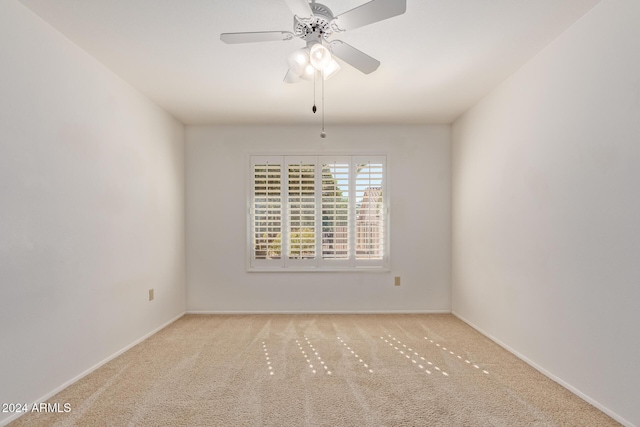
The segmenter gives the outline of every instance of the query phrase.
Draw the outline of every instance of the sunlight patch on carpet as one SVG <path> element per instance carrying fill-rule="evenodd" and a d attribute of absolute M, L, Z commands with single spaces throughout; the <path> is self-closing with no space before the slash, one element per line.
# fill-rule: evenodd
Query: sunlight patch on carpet
<path fill-rule="evenodd" d="M 357 352 L 350 347 L 342 338 L 338 337 L 337 336 L 338 341 L 340 341 L 346 349 L 352 355 L 357 359 L 360 364 L 362 364 L 365 369 L 367 369 L 369 373 L 373 373 L 373 370 L 369 368 L 369 364 L 364 362 L 363 358 L 360 357 Z"/>
<path fill-rule="evenodd" d="M 403 343 L 399 340 L 392 336 L 393 335 L 388 334 L 387 337 L 391 340 L 385 339 L 387 338 L 381 336 L 380 338 L 392 347 L 402 356 L 406 359 L 410 360 L 412 364 L 420 369 L 425 371 L 425 373 L 429 374 L 433 373 L 431 371 L 422 365 L 419 361 L 425 361 L 428 365 L 432 366 L 435 370 L 441 373 L 445 376 L 450 376 L 446 371 L 442 371 L 441 368 L 433 364 L 433 362 L 427 360 L 412 348 L 407 346 L 407 344 Z"/>
<path fill-rule="evenodd" d="M 427 337 L 424 337 L 424 339 L 435 345 L 441 349 L 446 352 L 448 351 L 449 354 L 456 357 L 459 361 L 463 361 L 462 356 L 457 354 L 453 351 L 443 346 L 439 343 L 437 343 Z M 476 369 L 480 370 L 480 365 L 476 363 L 472 363 L 472 362 L 466 359 L 465 358 L 464 362 L 469 365 Z M 483 374 L 489 374 L 489 373 L 486 369 L 482 369 Z"/>
<path fill-rule="evenodd" d="M 265 357 L 266 363 L 269 373 L 269 375 L 274 375 L 273 367 L 272 366 L 267 347 L 265 341 L 262 342 L 262 347 Z"/>

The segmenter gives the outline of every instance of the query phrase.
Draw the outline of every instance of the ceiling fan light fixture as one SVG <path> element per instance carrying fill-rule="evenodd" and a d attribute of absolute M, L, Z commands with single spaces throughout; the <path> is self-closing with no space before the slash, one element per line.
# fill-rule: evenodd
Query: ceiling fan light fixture
<path fill-rule="evenodd" d="M 298 83 L 300 80 L 300 76 L 292 71 L 290 69 L 286 74 L 284 80 L 284 82 L 290 84 L 294 83 Z"/>
<path fill-rule="evenodd" d="M 332 58 L 328 64 L 322 71 L 322 73 L 324 80 L 327 80 L 337 73 L 341 68 L 337 61 L 336 60 Z"/>
<path fill-rule="evenodd" d="M 332 59 L 331 51 L 324 46 L 320 43 L 315 43 L 311 46 L 309 56 L 311 65 L 317 70 L 321 71 L 325 69 L 329 64 Z"/>
<path fill-rule="evenodd" d="M 312 80 L 315 74 L 316 70 L 311 64 L 307 64 L 304 68 L 302 73 L 300 77 L 305 80 L 309 81 Z"/>
<path fill-rule="evenodd" d="M 302 76 L 306 68 L 309 63 L 309 48 L 303 48 L 297 50 L 293 52 L 288 56 L 287 61 L 289 67 L 291 71 L 299 76 Z"/>

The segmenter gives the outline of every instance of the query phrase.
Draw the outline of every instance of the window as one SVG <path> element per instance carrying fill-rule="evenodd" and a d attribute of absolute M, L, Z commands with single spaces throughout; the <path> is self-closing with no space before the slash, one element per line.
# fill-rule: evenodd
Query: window
<path fill-rule="evenodd" d="M 249 262 L 251 270 L 333 270 L 370 268 L 375 269 L 388 268 L 389 257 L 387 215 L 388 198 L 386 190 L 386 158 L 382 156 L 252 156 L 251 161 L 249 221 Z"/>

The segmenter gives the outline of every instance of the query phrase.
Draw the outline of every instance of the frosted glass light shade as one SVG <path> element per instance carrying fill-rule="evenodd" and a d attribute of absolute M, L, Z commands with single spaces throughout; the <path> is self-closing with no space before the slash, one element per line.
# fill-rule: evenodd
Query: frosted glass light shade
<path fill-rule="evenodd" d="M 316 70 L 311 64 L 307 64 L 304 68 L 301 78 L 305 80 L 312 80 L 316 71 Z"/>
<path fill-rule="evenodd" d="M 319 43 L 315 43 L 310 49 L 309 57 L 311 65 L 317 70 L 321 71 L 329 64 L 332 59 L 331 53 L 326 47 Z"/>
<path fill-rule="evenodd" d="M 328 64 L 322 71 L 322 73 L 324 80 L 326 80 L 330 78 L 338 72 L 341 68 L 337 61 L 334 59 L 332 57 Z"/>
<path fill-rule="evenodd" d="M 303 48 L 297 50 L 293 52 L 288 56 L 287 61 L 289 67 L 291 71 L 301 77 L 309 63 L 309 51 L 307 48 Z"/>
<path fill-rule="evenodd" d="M 289 69 L 285 76 L 284 81 L 286 83 L 293 84 L 291 83 L 296 83 L 300 81 L 300 76 L 292 71 L 290 70 Z"/>

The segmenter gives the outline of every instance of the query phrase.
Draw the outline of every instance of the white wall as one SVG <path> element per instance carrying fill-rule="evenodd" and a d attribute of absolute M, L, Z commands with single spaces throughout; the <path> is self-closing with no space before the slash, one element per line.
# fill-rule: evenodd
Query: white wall
<path fill-rule="evenodd" d="M 640 425 L 640 328 L 640 100 L 640 3 L 636 0 L 605 0 L 457 121 L 453 127 L 453 260 L 452 287 L 453 311 L 552 376 L 628 424 Z"/>
<path fill-rule="evenodd" d="M 184 191 L 184 127 L 21 5 L 15 0 L 1 0 L 0 11 L 0 402 L 33 402 L 185 311 Z M 155 301 L 147 302 L 148 288 L 155 288 Z M 3 412 L 0 422 L 8 416 Z"/>
<path fill-rule="evenodd" d="M 187 128 L 187 311 L 246 311 L 250 312 L 307 311 L 450 311 L 450 126 L 340 126 L 327 128 L 328 138 L 320 139 L 320 126 L 192 127 Z M 246 273 L 247 193 L 248 153 L 359 153 L 370 151 L 374 153 L 388 153 L 391 232 L 391 273 Z M 393 276 L 401 276 L 401 287 L 393 287 Z"/>

